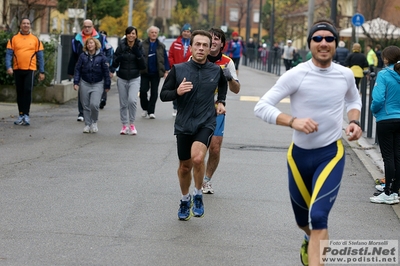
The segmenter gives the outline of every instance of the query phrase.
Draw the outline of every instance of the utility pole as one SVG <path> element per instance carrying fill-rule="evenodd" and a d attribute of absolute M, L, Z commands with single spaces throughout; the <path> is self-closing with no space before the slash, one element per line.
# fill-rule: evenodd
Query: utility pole
<path fill-rule="evenodd" d="M 309 0 L 308 3 L 308 27 L 307 36 L 308 34 L 309 33 L 312 26 L 314 22 L 314 11 L 315 1 L 313 0 Z"/>
<path fill-rule="evenodd" d="M 274 43 L 274 22 L 275 18 L 274 20 L 275 13 L 274 15 L 275 4 L 275 0 L 272 0 L 271 11 L 271 17 L 269 33 L 270 41 L 270 48 L 272 48 Z"/>
<path fill-rule="evenodd" d="M 262 1 L 264 0 L 260 0 L 259 13 L 259 20 L 258 35 L 258 42 L 262 41 L 261 40 L 262 26 L 262 21 L 261 17 L 262 13 Z"/>
<path fill-rule="evenodd" d="M 332 0 L 331 5 L 331 19 L 335 27 L 337 27 L 337 0 Z"/>
<path fill-rule="evenodd" d="M 226 0 L 224 0 L 223 7 L 223 25 L 226 26 Z"/>
<path fill-rule="evenodd" d="M 84 20 L 88 19 L 87 18 L 87 0 L 83 0 L 84 4 Z"/>
<path fill-rule="evenodd" d="M 250 36 L 251 27 L 250 22 L 251 24 L 250 20 L 251 21 L 250 17 L 252 12 L 251 13 L 252 9 L 251 0 L 247 0 L 247 6 L 246 23 L 246 37 L 245 42 L 247 42 L 249 40 Z"/>
<path fill-rule="evenodd" d="M 128 21 L 128 26 L 132 26 L 132 21 L 133 5 L 134 4 L 133 0 L 129 0 L 129 6 Z"/>
<path fill-rule="evenodd" d="M 352 42 L 353 44 L 359 41 L 357 39 L 356 36 L 356 28 L 352 23 Z M 358 1 L 359 0 L 353 0 L 353 14 L 357 13 Z"/>

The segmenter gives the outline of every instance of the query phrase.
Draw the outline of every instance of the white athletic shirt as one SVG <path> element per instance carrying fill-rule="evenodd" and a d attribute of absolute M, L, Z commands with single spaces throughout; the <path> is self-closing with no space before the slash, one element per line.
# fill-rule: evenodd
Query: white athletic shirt
<path fill-rule="evenodd" d="M 283 74 L 276 83 L 260 100 L 255 106 L 254 111 L 256 116 L 271 124 L 276 124 L 277 116 L 282 113 L 276 106 L 283 99 L 289 96 L 291 106 L 292 116 L 300 118 L 311 118 L 318 123 L 318 132 L 308 134 L 295 130 L 293 134 L 293 142 L 298 146 L 305 149 L 312 149 L 324 147 L 336 141 L 342 137 L 342 126 L 345 106 L 347 112 L 353 109 L 361 110 L 361 100 L 355 84 L 353 72 L 349 69 L 333 62 L 329 68 L 320 68 L 315 66 L 312 62 L 312 60 L 308 60 Z"/>

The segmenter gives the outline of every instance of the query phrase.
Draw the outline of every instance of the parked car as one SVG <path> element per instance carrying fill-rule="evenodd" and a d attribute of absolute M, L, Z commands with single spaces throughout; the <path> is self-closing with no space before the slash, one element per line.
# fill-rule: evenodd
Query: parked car
<path fill-rule="evenodd" d="M 173 38 L 168 38 L 163 41 L 165 42 L 163 42 L 166 47 L 166 48 L 167 54 L 169 50 L 171 45 L 172 45 L 172 43 L 177 39 Z"/>

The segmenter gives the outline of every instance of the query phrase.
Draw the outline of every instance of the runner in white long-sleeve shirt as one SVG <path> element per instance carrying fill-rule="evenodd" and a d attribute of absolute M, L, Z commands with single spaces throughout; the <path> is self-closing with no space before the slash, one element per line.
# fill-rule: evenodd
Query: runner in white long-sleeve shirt
<path fill-rule="evenodd" d="M 308 36 L 308 44 L 312 54 L 312 59 L 297 66 L 283 75 L 277 82 L 261 99 L 254 108 L 255 115 L 269 123 L 290 127 L 294 129 L 292 142 L 287 153 L 290 197 L 297 224 L 306 234 L 300 252 L 303 265 L 320 265 L 320 240 L 328 240 L 328 216 L 336 198 L 344 169 L 345 157 L 344 148 L 341 140 L 342 134 L 343 112 L 345 107 L 350 122 L 345 131 L 350 141 L 359 139 L 363 133 L 358 121 L 361 108 L 361 100 L 355 84 L 352 70 L 332 62 L 339 39 L 338 32 L 328 20 L 320 20 L 313 25 Z M 284 97 L 290 97 L 291 110 L 292 114 L 285 114 L 275 107 Z"/>

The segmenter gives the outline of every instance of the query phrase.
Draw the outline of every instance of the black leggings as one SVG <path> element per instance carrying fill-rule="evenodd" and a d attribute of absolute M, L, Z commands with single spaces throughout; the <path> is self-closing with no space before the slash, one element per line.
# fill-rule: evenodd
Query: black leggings
<path fill-rule="evenodd" d="M 14 74 L 17 96 L 17 101 L 19 113 L 20 115 L 24 114 L 29 115 L 32 98 L 33 81 L 34 77 L 34 71 L 32 70 L 14 70 Z"/>
<path fill-rule="evenodd" d="M 385 178 L 385 194 L 397 193 L 399 192 L 400 174 L 400 119 L 391 119 L 377 122 L 376 132 L 384 164 Z"/>

